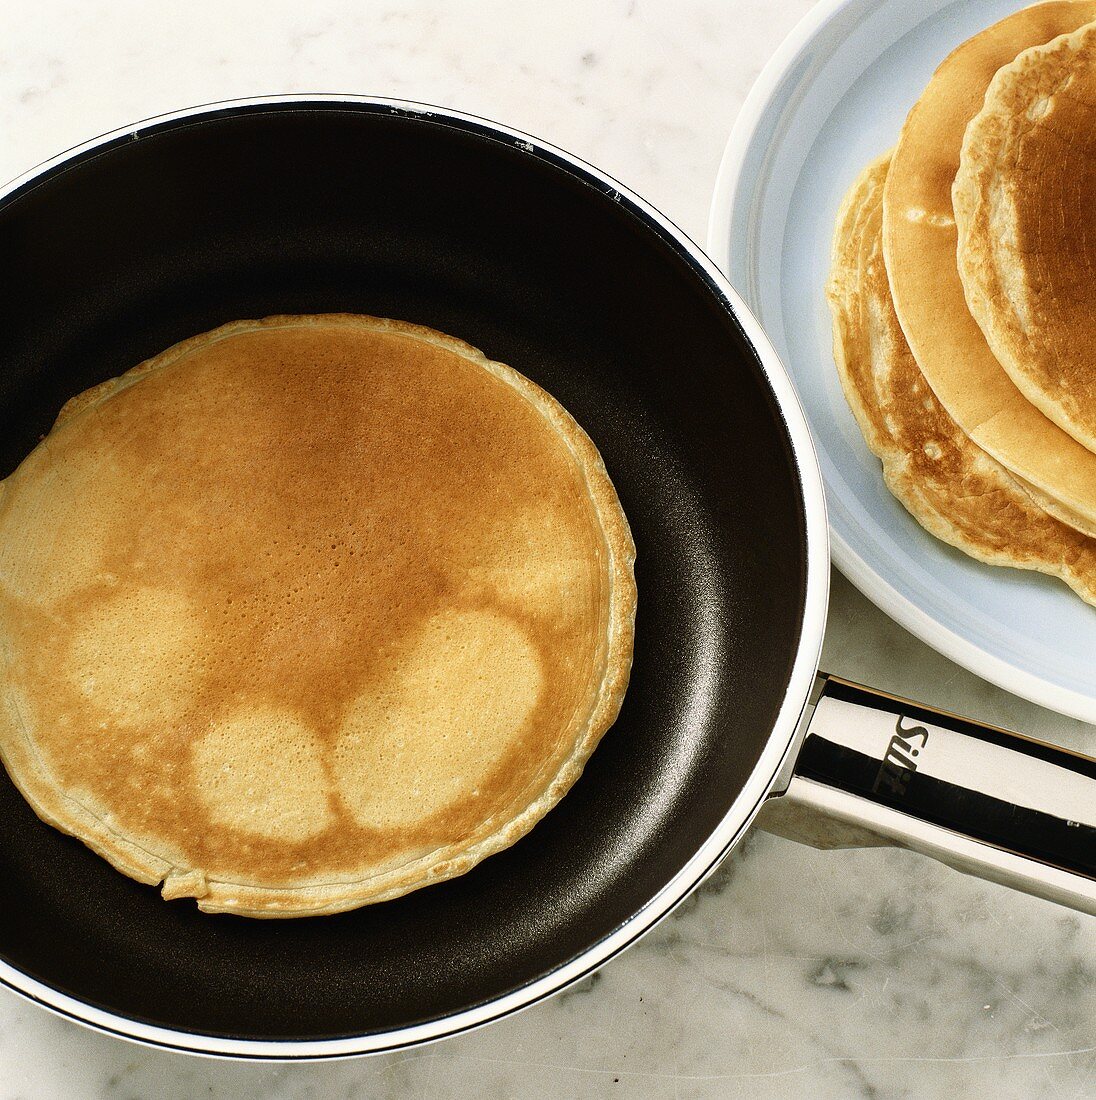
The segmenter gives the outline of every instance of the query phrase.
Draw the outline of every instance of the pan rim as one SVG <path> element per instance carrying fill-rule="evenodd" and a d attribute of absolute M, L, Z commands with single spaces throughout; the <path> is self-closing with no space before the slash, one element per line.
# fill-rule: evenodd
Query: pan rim
<path fill-rule="evenodd" d="M 24 998 L 81 1025 L 143 1045 L 203 1056 L 263 1061 L 316 1061 L 395 1051 L 472 1030 L 534 1005 L 582 979 L 649 932 L 708 876 L 743 835 L 773 787 L 791 750 L 819 661 L 828 603 L 829 567 L 828 525 L 820 468 L 802 407 L 776 352 L 746 304 L 698 245 L 639 195 L 580 158 L 522 131 L 461 111 L 408 100 L 343 93 L 297 93 L 217 101 L 159 115 L 108 132 L 65 150 L 0 187 L 0 205 L 69 164 L 119 142 L 186 122 L 269 108 L 339 108 L 393 114 L 475 133 L 560 167 L 620 203 L 677 251 L 703 279 L 708 289 L 737 321 L 753 351 L 782 418 L 801 487 L 805 537 L 806 579 L 801 627 L 785 695 L 772 730 L 755 767 L 716 828 L 657 894 L 612 932 L 545 975 L 503 996 L 418 1024 L 333 1039 L 240 1039 L 149 1024 L 79 1001 L 0 960 L 0 983 Z"/>

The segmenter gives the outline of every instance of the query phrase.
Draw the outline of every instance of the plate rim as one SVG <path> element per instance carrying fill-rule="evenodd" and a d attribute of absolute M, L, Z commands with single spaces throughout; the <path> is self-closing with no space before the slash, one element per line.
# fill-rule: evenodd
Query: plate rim
<path fill-rule="evenodd" d="M 831 525 L 830 540 L 832 562 L 873 604 L 924 643 L 962 667 L 1002 689 L 1065 716 L 1096 724 L 1096 697 L 1057 684 L 989 652 L 974 642 L 954 632 L 896 589 L 879 571 L 862 558 Z M 729 280 L 733 221 L 739 205 L 750 200 L 745 188 L 749 159 L 759 139 L 759 132 L 787 74 L 797 66 L 829 24 L 851 6 L 864 6 L 864 0 L 819 0 L 791 30 L 756 78 L 732 127 L 718 168 L 708 219 L 705 250 Z M 761 312 L 745 287 L 739 291 L 757 317 Z M 872 9 L 882 8 L 889 0 L 875 0 Z"/>

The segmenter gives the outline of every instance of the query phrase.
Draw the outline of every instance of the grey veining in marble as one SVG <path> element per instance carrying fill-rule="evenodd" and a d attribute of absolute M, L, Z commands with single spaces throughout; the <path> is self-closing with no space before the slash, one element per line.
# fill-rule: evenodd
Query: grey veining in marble
<path fill-rule="evenodd" d="M 275 1067 L 209 1061 L 147 1050 L 83 1030 L 0 990 L 0 1100 L 178 1098 L 478 1097 L 704 1097 L 1055 1098 L 1096 1096 L 1096 921 L 962 876 L 919 856 L 886 849 L 820 852 L 756 832 L 719 873 L 651 935 L 583 985 L 516 1017 L 458 1039 L 398 1055 L 336 1063 Z M 638 0 L 444 3 L 440 0 L 322 0 L 306 5 L 282 0 L 192 0 L 185 4 L 37 0 L 0 5 L 0 176 L 6 178 L 89 136 L 161 111 L 226 97 L 294 90 L 350 91 L 403 96 L 470 110 L 533 132 L 593 161 L 650 199 L 696 238 L 702 238 L 712 184 L 729 128 L 754 77 L 810 0 Z M 973 677 L 911 638 L 836 577 L 823 666 L 837 673 L 1093 753 L 1096 730 L 1032 706 Z"/>

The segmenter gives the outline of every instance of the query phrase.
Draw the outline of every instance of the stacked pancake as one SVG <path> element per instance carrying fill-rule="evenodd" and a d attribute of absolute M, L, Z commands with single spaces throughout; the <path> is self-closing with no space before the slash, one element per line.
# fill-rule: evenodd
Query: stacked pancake
<path fill-rule="evenodd" d="M 70 401 L 45 439 L 0 487 L 0 754 L 13 780 L 42 819 L 79 838 L 132 878 L 162 885 L 164 897 L 196 897 L 202 910 L 282 917 L 336 912 L 392 897 L 463 872 L 518 839 L 564 796 L 620 707 L 631 663 L 635 597 L 632 539 L 614 489 L 592 441 L 556 401 L 523 376 L 457 340 L 418 326 L 360 316 L 321 315 L 238 322 L 193 338 Z"/>
<path fill-rule="evenodd" d="M 1096 229 L 1092 217 L 1096 174 L 1096 1 L 1040 3 L 1008 17 L 965 42 L 942 63 L 905 121 L 896 149 L 867 167 L 848 192 L 837 221 L 828 296 L 834 317 L 835 356 L 844 391 L 869 447 L 881 458 L 888 488 L 928 531 L 983 562 L 1038 570 L 1062 578 L 1087 601 L 1096 605 L 1096 364 L 1090 362 L 1091 335 L 1096 328 Z"/>

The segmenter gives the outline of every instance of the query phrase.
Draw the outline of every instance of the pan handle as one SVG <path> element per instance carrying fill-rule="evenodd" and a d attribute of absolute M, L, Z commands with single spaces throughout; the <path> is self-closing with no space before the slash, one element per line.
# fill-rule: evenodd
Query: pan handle
<path fill-rule="evenodd" d="M 892 844 L 928 854 L 958 869 L 1096 915 L 1096 760 L 1011 732 L 981 724 L 821 673 L 803 722 L 801 748 L 758 821 L 765 829 L 825 848 Z"/>

